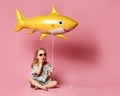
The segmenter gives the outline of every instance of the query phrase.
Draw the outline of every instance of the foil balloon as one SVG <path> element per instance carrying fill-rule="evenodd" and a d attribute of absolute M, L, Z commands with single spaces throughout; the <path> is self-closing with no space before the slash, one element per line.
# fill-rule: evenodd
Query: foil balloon
<path fill-rule="evenodd" d="M 31 34 L 38 30 L 43 34 L 40 36 L 40 40 L 44 39 L 44 38 L 49 36 L 52 35 L 56 36 L 60 38 L 67 39 L 65 35 L 64 34 L 75 28 L 78 24 L 77 22 L 72 19 L 65 16 L 62 16 L 56 9 L 54 5 L 53 4 L 52 10 L 50 14 L 38 16 L 31 18 L 24 18 L 24 17 L 21 12 L 17 9 L 16 10 L 16 16 L 17 22 L 15 30 L 15 32 L 17 32 L 25 28 L 31 30 L 27 33 Z"/>

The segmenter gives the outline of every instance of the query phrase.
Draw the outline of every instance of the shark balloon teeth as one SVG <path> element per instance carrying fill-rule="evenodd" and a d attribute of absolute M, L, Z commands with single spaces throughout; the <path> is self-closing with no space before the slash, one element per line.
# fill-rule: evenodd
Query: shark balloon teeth
<path fill-rule="evenodd" d="M 38 30 L 41 32 L 40 40 L 44 39 L 44 38 L 49 36 L 52 35 L 56 36 L 60 38 L 67 39 L 67 37 L 63 34 L 67 33 L 76 27 L 79 24 L 76 21 L 68 17 L 61 15 L 57 10 L 53 4 L 52 10 L 50 14 L 38 16 L 31 18 L 25 18 L 22 14 L 19 9 L 16 9 L 16 16 L 17 24 L 16 22 L 15 32 L 21 31 L 23 29 L 27 29 L 31 30 L 27 33 L 32 34 Z"/>

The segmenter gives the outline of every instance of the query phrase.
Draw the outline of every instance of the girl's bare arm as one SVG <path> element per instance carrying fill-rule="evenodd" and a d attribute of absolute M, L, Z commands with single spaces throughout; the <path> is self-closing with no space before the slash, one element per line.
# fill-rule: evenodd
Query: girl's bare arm
<path fill-rule="evenodd" d="M 41 64 L 43 63 L 39 64 L 39 66 L 37 70 L 36 69 L 36 74 L 39 75 L 41 73 L 42 67 L 43 64 Z"/>

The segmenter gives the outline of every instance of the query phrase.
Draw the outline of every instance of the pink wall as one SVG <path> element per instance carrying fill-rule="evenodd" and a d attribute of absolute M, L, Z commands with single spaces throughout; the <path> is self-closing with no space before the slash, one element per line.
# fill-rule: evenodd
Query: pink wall
<path fill-rule="evenodd" d="M 57 80 L 62 84 L 66 84 L 86 86 L 97 86 L 103 84 L 109 84 L 120 83 L 120 69 L 119 71 L 120 63 L 120 5 L 120 1 L 116 0 L 54 0 L 55 5 L 61 14 L 65 15 L 74 19 L 78 21 L 79 25 L 73 30 L 65 35 L 69 38 L 65 41 L 61 39 L 55 37 L 55 51 L 54 49 L 55 54 L 54 63 L 55 71 L 54 75 Z M 14 30 L 16 22 L 15 15 L 15 9 L 18 8 L 21 10 L 25 17 L 31 17 L 39 15 L 48 14 L 51 10 L 52 4 L 52 0 L 24 0 L 0 0 L 0 20 L 1 24 L 0 31 L 0 42 L 1 46 L 0 51 L 0 65 L 1 63 L 0 72 L 2 89 L 9 88 L 5 86 L 14 86 L 19 83 L 19 84 L 23 84 L 23 81 L 27 83 L 27 79 L 30 73 L 30 67 L 33 57 L 34 52 L 37 48 L 42 47 L 46 48 L 48 53 L 48 61 L 51 62 L 51 36 L 41 41 L 39 39 L 40 33 L 38 32 L 32 35 L 27 34 L 28 30 L 22 30 L 21 32 L 15 33 Z"/>

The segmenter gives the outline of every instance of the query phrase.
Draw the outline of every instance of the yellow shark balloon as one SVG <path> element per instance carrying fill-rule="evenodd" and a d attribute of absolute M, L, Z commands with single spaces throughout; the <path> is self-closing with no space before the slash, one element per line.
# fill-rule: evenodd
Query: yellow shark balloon
<path fill-rule="evenodd" d="M 78 24 L 77 22 L 65 16 L 60 15 L 57 11 L 54 5 L 53 4 L 52 11 L 50 14 L 46 15 L 39 16 L 32 18 L 24 18 L 24 17 L 21 12 L 17 9 L 16 10 L 16 16 L 17 22 L 15 30 L 15 32 L 17 32 L 23 29 L 24 28 L 30 29 L 29 35 L 30 34 L 31 34 L 35 32 L 37 30 L 39 30 L 42 34 L 40 38 L 40 40 L 41 40 L 46 37 L 52 35 L 54 35 L 60 38 L 66 39 L 66 36 L 63 36 L 65 35 L 63 34 L 68 32 L 77 26 Z"/>

